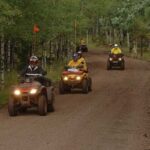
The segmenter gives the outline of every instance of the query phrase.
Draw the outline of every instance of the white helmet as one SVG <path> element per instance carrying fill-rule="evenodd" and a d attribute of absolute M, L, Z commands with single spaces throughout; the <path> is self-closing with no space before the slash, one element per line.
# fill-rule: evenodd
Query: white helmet
<path fill-rule="evenodd" d="M 114 47 L 118 47 L 118 44 L 114 44 Z"/>
<path fill-rule="evenodd" d="M 38 64 L 38 60 L 39 60 L 37 56 L 31 56 L 29 61 L 30 65 L 37 65 Z"/>

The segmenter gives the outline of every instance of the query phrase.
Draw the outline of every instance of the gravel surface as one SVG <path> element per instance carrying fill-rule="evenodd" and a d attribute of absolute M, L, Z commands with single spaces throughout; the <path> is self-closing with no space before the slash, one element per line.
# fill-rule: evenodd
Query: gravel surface
<path fill-rule="evenodd" d="M 90 73 L 93 80 L 93 91 L 86 95 L 79 92 L 74 92 L 70 94 L 62 95 L 56 94 L 56 100 L 55 105 L 56 111 L 53 113 L 49 113 L 46 117 L 38 116 L 35 111 L 30 111 L 25 114 L 21 114 L 16 117 L 8 117 L 7 107 L 0 110 L 0 150 L 150 150 L 150 83 L 150 63 L 143 61 L 129 58 L 125 58 L 126 62 L 126 67 L 125 71 L 117 70 L 106 71 L 106 67 L 107 55 L 99 52 L 89 52 L 86 56 L 89 66 Z"/>

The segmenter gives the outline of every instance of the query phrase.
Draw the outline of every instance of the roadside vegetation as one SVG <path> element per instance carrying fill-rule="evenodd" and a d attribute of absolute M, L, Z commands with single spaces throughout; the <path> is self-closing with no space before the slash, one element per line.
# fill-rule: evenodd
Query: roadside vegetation
<path fill-rule="evenodd" d="M 79 44 L 80 39 L 83 38 L 87 40 L 87 43 L 96 43 L 96 45 L 88 45 L 96 47 L 105 45 L 108 49 L 111 44 L 118 43 L 130 55 L 150 60 L 150 1 L 148 0 L 96 0 L 28 0 L 24 1 L 14 0 L 1 0 L 0 3 L 0 82 L 1 84 L 0 99 L 1 104 L 8 95 L 8 87 L 16 81 L 16 75 L 27 63 L 30 55 L 34 54 L 40 57 L 43 67 L 47 68 L 48 74 L 55 81 L 57 81 L 63 64 L 70 58 L 77 44 Z M 88 42 L 90 37 L 92 42 Z M 8 80 L 7 78 L 13 78 Z"/>

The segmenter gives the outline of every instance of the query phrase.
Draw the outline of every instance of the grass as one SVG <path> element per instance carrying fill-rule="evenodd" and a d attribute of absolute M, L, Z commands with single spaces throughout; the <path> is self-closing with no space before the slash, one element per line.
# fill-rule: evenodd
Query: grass
<path fill-rule="evenodd" d="M 144 52 L 142 59 L 150 61 L 150 52 Z"/>
<path fill-rule="evenodd" d="M 101 50 L 105 50 L 103 49 L 107 47 L 96 43 L 90 42 L 89 41 L 88 48 L 88 49 L 93 50 L 100 51 Z"/>
<path fill-rule="evenodd" d="M 7 103 L 9 96 L 9 92 L 10 86 L 16 83 L 17 83 L 17 73 L 15 71 L 11 71 L 11 72 L 8 73 L 7 71 L 5 74 L 5 87 L 4 88 L 0 90 L 0 105 L 3 105 Z"/>
<path fill-rule="evenodd" d="M 128 48 L 124 48 L 124 51 L 123 51 L 125 55 L 126 55 L 130 57 L 131 57 L 142 60 L 150 61 L 150 51 L 147 51 L 147 50 L 143 52 L 143 56 L 140 55 L 140 52 L 136 53 L 138 54 L 132 53 L 128 53 L 130 52 L 126 49 Z"/>
<path fill-rule="evenodd" d="M 4 91 L 3 89 L 0 93 L 0 106 L 1 106 L 7 103 L 8 99 L 9 96 L 8 91 L 6 88 Z"/>

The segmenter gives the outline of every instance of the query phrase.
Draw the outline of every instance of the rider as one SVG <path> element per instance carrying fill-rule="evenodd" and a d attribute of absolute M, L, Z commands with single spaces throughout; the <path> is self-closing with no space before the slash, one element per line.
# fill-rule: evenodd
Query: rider
<path fill-rule="evenodd" d="M 68 66 L 71 67 L 77 67 L 81 64 L 80 63 L 78 59 L 78 54 L 76 53 L 74 53 L 72 57 L 72 60 L 69 61 Z"/>
<path fill-rule="evenodd" d="M 42 69 L 43 68 L 39 66 L 39 60 L 37 56 L 31 56 L 29 60 L 29 65 L 22 71 L 21 76 L 24 77 L 25 75 L 30 76 L 36 75 L 35 76 L 34 80 L 39 82 L 43 85 L 46 86 L 50 86 L 52 83 L 51 79 L 49 79 L 43 76 L 46 75 L 47 72 Z M 21 79 L 21 82 L 24 82 L 24 79 Z"/>
<path fill-rule="evenodd" d="M 120 54 L 122 53 L 122 52 L 118 45 L 119 44 L 114 44 L 114 48 L 111 49 L 111 54 L 117 54 L 115 55 Z"/>
<path fill-rule="evenodd" d="M 79 59 L 78 57 L 78 62 L 79 60 L 80 64 L 82 64 L 85 71 L 89 70 L 87 68 L 87 64 L 82 54 L 82 51 L 78 51 L 78 54 L 77 52 Z"/>
<path fill-rule="evenodd" d="M 86 45 L 85 42 L 85 41 L 82 37 L 80 40 L 80 44 L 82 45 Z"/>
<path fill-rule="evenodd" d="M 38 66 L 39 60 L 37 56 L 31 56 L 29 60 L 29 65 L 22 71 L 21 76 L 25 76 L 27 74 L 35 74 L 46 75 L 46 71 L 43 70 L 41 66 L 40 68 L 39 64 Z"/>
<path fill-rule="evenodd" d="M 79 55 L 76 53 L 73 54 L 73 59 L 68 63 L 68 67 L 80 68 L 80 70 L 87 71 L 87 67 L 86 64 L 81 63 L 81 60 L 79 59 Z"/>

